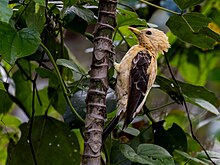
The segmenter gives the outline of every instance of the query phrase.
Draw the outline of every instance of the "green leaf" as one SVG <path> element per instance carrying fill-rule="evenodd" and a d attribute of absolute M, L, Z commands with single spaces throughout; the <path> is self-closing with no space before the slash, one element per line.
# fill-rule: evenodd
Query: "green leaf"
<path fill-rule="evenodd" d="M 179 126 L 184 130 L 186 130 L 189 122 L 188 121 L 186 114 L 184 111 L 181 111 L 177 109 L 175 109 L 168 113 L 168 115 L 164 118 L 166 122 L 165 123 L 164 128 L 167 129 L 172 127 L 173 123 L 175 123 Z"/>
<path fill-rule="evenodd" d="M 187 139 L 185 133 L 182 129 L 181 127 L 174 123 L 173 122 L 172 127 L 167 130 L 164 129 L 163 125 L 164 121 L 159 121 L 161 122 L 153 123 L 154 141 L 155 144 L 160 146 L 164 148 L 171 154 L 172 154 L 175 149 L 177 149 L 185 151 L 187 150 Z M 164 138 L 161 138 L 162 137 Z"/>
<path fill-rule="evenodd" d="M 22 109 L 26 114 L 27 116 L 31 116 L 32 112 L 32 99 L 33 95 L 32 88 L 32 82 L 26 78 L 24 73 L 19 70 L 13 74 L 13 79 L 15 83 L 16 87 L 15 94 L 16 98 L 22 103 L 23 107 L 23 109 Z M 46 87 L 38 91 L 38 96 L 35 91 L 34 109 L 35 107 L 35 115 L 43 115 L 47 109 L 50 110 L 54 110 L 52 106 L 48 107 L 51 103 L 51 101 L 48 96 L 48 90 Z M 32 65 L 26 60 L 23 59 L 18 61 L 19 64 L 22 65 L 23 72 L 24 70 L 27 76 L 29 74 L 35 69 L 33 65 Z M 65 106 L 64 104 L 64 107 L 61 109 L 55 109 L 62 114 L 64 112 Z M 56 82 L 54 83 L 57 83 L 56 78 L 55 80 Z M 52 98 L 55 99 L 56 97 Z M 58 101 L 57 104 L 59 103 Z"/>
<path fill-rule="evenodd" d="M 70 13 L 74 13 L 84 20 L 88 23 L 92 23 L 94 20 L 94 14 L 91 10 L 84 8 L 77 7 L 75 6 L 71 6 L 71 7 L 64 10 L 64 16 L 67 15 L 72 14 Z"/>
<path fill-rule="evenodd" d="M 64 28 L 65 28 L 72 32 L 76 32 L 84 35 L 86 31 L 88 24 L 86 21 L 81 18 L 77 16 L 73 16 L 73 17 L 69 19 L 71 20 L 65 20 L 67 19 L 65 16 L 63 20 L 64 24 Z"/>
<path fill-rule="evenodd" d="M 175 3 L 183 10 L 192 6 L 196 6 L 195 5 L 200 3 L 204 1 L 205 0 L 174 0 Z"/>
<path fill-rule="evenodd" d="M 216 164 L 220 164 L 220 153 L 219 152 L 211 151 L 207 151 L 207 152 L 211 158 Z M 197 158 L 205 162 L 207 162 L 207 164 L 210 164 L 210 159 L 209 161 L 204 151 L 200 151 L 202 152 L 198 152 L 196 156 Z"/>
<path fill-rule="evenodd" d="M 180 86 L 184 96 L 185 96 L 186 101 L 187 101 L 205 109 L 215 114 L 219 114 L 217 109 L 214 106 L 218 107 L 219 105 L 218 99 L 213 92 L 208 91 L 207 89 L 201 86 L 196 86 L 191 84 L 185 83 L 178 81 L 179 86 Z M 158 75 L 156 81 L 160 86 L 160 87 L 163 91 L 167 93 L 175 100 L 175 99 L 180 97 L 181 99 L 181 95 L 176 88 L 178 87 L 174 86 L 174 85 L 173 81 L 171 81 L 163 77 L 159 76 Z"/>
<path fill-rule="evenodd" d="M 146 21 L 144 19 L 140 19 L 136 13 L 131 11 L 126 10 L 121 8 L 118 8 L 117 17 L 116 16 L 117 23 L 117 27 L 125 26 L 125 25 L 129 26 L 134 25 L 144 26 L 146 27 L 147 25 Z"/>
<path fill-rule="evenodd" d="M 190 25 L 194 32 L 200 32 L 198 31 L 204 27 L 207 27 L 208 25 L 211 21 L 211 19 L 205 16 L 200 13 L 194 12 L 190 13 L 187 13 L 182 16 L 182 18 L 184 18 L 186 22 Z"/>
<path fill-rule="evenodd" d="M 85 73 L 83 69 L 82 69 L 76 64 L 71 60 L 63 59 L 57 59 L 56 63 L 58 64 L 56 65 L 60 65 L 70 69 L 74 72 L 71 73 L 73 74 L 73 78 L 76 82 L 78 80 L 83 76 L 81 75 L 85 75 Z"/>
<path fill-rule="evenodd" d="M 67 164 L 71 164 L 80 165 L 80 155 L 79 150 L 80 152 L 79 144 L 75 135 L 75 133 L 70 130 L 67 125 L 53 118 L 44 116 L 34 117 L 32 132 L 32 142 L 34 149 L 38 165 L 39 164 L 51 164 L 56 165 Z M 15 145 L 12 141 L 8 148 L 8 154 L 9 154 L 7 162 L 8 165 L 15 165 L 13 164 L 19 165 L 30 164 L 28 165 L 34 164 L 33 159 L 32 153 L 30 147 L 30 142 L 27 138 L 30 127 L 30 125 L 24 122 L 20 127 L 22 133 L 19 142 Z"/>
<path fill-rule="evenodd" d="M 124 157 L 124 154 L 119 150 L 121 150 L 120 147 L 121 149 L 121 144 L 119 140 L 112 140 L 112 145 L 110 153 L 111 163 L 112 164 L 118 164 L 119 161 L 120 163 L 123 159 L 123 163 L 125 164 L 128 163 L 126 164 L 131 164 L 131 162 Z"/>
<path fill-rule="evenodd" d="M 6 90 L 2 81 L 0 81 L 0 90 L 2 90 L 6 92 Z"/>
<path fill-rule="evenodd" d="M 17 32 L 17 36 L 14 38 L 12 50 L 13 50 L 13 47 L 15 47 L 16 58 L 18 58 L 22 57 L 27 56 L 35 52 L 40 44 L 41 41 L 39 33 L 33 30 L 28 28 L 25 28 Z"/>
<path fill-rule="evenodd" d="M 174 15 L 170 17 L 166 24 L 170 29 L 173 34 L 183 41 L 191 44 L 197 47 L 204 49 L 212 49 L 218 40 L 217 34 L 213 35 L 214 32 L 210 32 L 209 30 L 203 28 L 207 28 L 209 19 L 202 15 L 203 14 L 195 13 L 188 13 L 181 16 L 177 15 Z"/>
<path fill-rule="evenodd" d="M 128 28 L 128 26 L 121 26 L 123 27 L 119 27 L 115 36 L 114 41 L 116 46 L 121 46 L 117 44 L 121 44 L 123 42 L 120 42 L 124 40 L 126 44 L 130 47 L 131 47 L 136 44 L 138 43 L 137 38 L 134 33 L 131 32 Z"/>
<path fill-rule="evenodd" d="M 34 0 L 36 3 L 42 6 L 46 6 L 45 1 L 46 0 Z"/>
<path fill-rule="evenodd" d="M 66 109 L 66 101 L 64 95 L 64 94 L 61 88 L 51 88 L 51 86 L 47 89 L 47 93 L 46 97 L 48 94 L 49 99 L 52 99 L 53 100 L 52 105 L 54 109 L 62 115 L 63 115 Z M 49 100 L 48 103 L 49 105 Z"/>
<path fill-rule="evenodd" d="M 32 95 L 31 82 L 25 79 L 23 74 L 22 74 L 20 70 L 19 70 L 13 74 L 13 79 L 15 83 L 15 97 L 22 103 L 25 108 L 25 109 L 22 110 L 25 111 L 26 114 L 30 115 L 31 113 L 31 97 Z M 26 63 L 22 63 L 24 67 L 26 64 Z"/>
<path fill-rule="evenodd" d="M 171 155 L 163 148 L 159 146 L 152 144 L 141 144 L 138 146 L 137 153 L 129 146 L 125 144 L 121 144 L 123 145 L 120 145 L 120 149 L 123 154 L 125 157 L 133 162 L 142 163 L 140 164 L 157 165 L 165 165 L 169 164 L 170 165 L 174 165 L 174 162 Z"/>
<path fill-rule="evenodd" d="M 9 114 L 0 114 L 0 117 L 2 122 L 0 122 L 0 126 L 4 127 L 5 126 L 15 129 L 13 130 L 15 131 L 19 131 L 18 128 L 22 121 L 17 117 L 13 116 Z M 9 132 L 8 133 L 10 132 L 10 134 L 12 130 L 9 131 L 8 129 Z M 15 132 L 17 133 L 19 132 Z"/>
<path fill-rule="evenodd" d="M 61 59 L 57 59 L 56 63 L 58 64 L 56 65 L 60 65 L 68 68 L 76 72 L 76 73 L 80 73 L 85 74 L 84 70 L 79 67 L 77 67 L 79 66 L 72 61 L 73 60 Z"/>
<path fill-rule="evenodd" d="M 3 90 L 0 89 L 0 100 L 4 100 L 2 101 L 0 101 L 0 114 L 3 113 L 5 114 L 6 113 L 10 110 L 10 106 L 11 107 L 13 102 L 11 100 L 7 92 Z"/>
<path fill-rule="evenodd" d="M 178 88 L 172 80 L 169 80 L 161 76 L 157 76 L 156 79 L 157 84 L 161 85 L 160 86 L 161 91 L 162 90 L 170 96 L 175 102 L 179 103 L 179 104 L 183 102 L 183 97 Z"/>
<path fill-rule="evenodd" d="M 138 136 L 140 133 L 141 132 L 137 129 L 131 127 L 128 127 L 122 131 L 124 132 L 134 136 Z"/>
<path fill-rule="evenodd" d="M 0 51 L 1 56 L 2 54 L 3 59 L 9 63 L 14 63 L 16 59 L 30 55 L 34 53 L 37 49 L 41 42 L 40 35 L 39 33 L 28 28 L 25 28 L 17 32 L 16 30 L 9 25 L 8 24 L 0 23 L 0 30 L 1 28 L 0 34 L 0 38 L 4 38 L 4 40 L 0 40 L 0 46 L 1 44 Z"/>
<path fill-rule="evenodd" d="M 85 99 L 86 101 L 87 93 L 85 91 L 79 90 L 81 91 L 77 91 L 71 98 L 71 102 L 78 114 L 83 118 L 87 117 L 86 116 L 86 104 Z M 69 124 L 70 126 L 75 128 L 80 126 L 80 127 L 82 126 L 81 123 L 77 122 L 76 116 L 72 114 L 71 110 L 70 109 L 68 105 L 66 112 L 65 112 L 63 117 L 64 117 L 65 122 Z"/>
<path fill-rule="evenodd" d="M 188 160 L 190 160 L 194 162 L 198 163 L 202 165 L 207 165 L 209 164 L 205 162 L 200 160 L 197 158 L 193 157 L 187 153 L 182 151 L 176 150 L 175 149 L 175 154 L 176 154 L 180 155 Z"/>
<path fill-rule="evenodd" d="M 1 137 L 0 144 L 0 154 L 1 152 L 0 157 L 0 164 L 5 165 L 6 164 L 7 154 L 7 147 L 6 146 L 8 145 L 9 141 L 8 135 L 4 134 L 3 135 L 1 131 L 0 134 L 0 139 Z"/>
<path fill-rule="evenodd" d="M 213 81 L 220 81 L 220 75 L 219 77 L 220 73 L 220 67 L 216 67 L 218 68 L 215 68 L 209 72 L 209 79 Z"/>
<path fill-rule="evenodd" d="M 10 8 L 8 8 L 8 4 L 9 0 L 1 0 L 0 3 L 0 21 L 5 23 L 9 23 L 9 21 L 13 13 L 12 9 Z"/>
<path fill-rule="evenodd" d="M 48 69 L 42 68 L 36 68 L 35 70 L 39 75 L 40 77 L 45 78 L 49 78 L 54 77 L 55 80 L 57 76 L 56 75 L 54 72 Z M 58 81 L 57 79 L 56 81 Z"/>
<path fill-rule="evenodd" d="M 179 84 L 182 90 L 183 94 L 190 98 L 193 98 L 205 100 L 212 104 L 213 105 L 217 107 L 219 106 L 219 102 L 218 99 L 214 93 L 206 89 L 205 87 L 201 86 L 196 86 L 191 84 L 185 83 L 178 81 Z"/>
<path fill-rule="evenodd" d="M 186 97 L 186 101 L 196 105 L 212 113 L 216 115 L 219 115 L 219 112 L 217 108 L 207 101 L 205 100 L 194 98 L 190 98 Z"/>
<path fill-rule="evenodd" d="M 140 155 L 142 157 L 146 159 L 147 158 L 157 159 L 161 161 L 162 162 L 164 162 L 161 164 L 174 164 L 174 162 L 172 156 L 163 148 L 157 145 L 151 144 L 140 144 L 138 147 L 137 151 L 138 155 Z"/>
<path fill-rule="evenodd" d="M 45 13 L 45 7 L 41 6 L 40 5 L 38 9 L 36 9 L 36 5 L 33 1 L 31 2 L 30 3 L 25 11 L 25 14 L 23 18 L 24 18 L 28 28 L 29 28 L 40 33 L 42 32 L 45 26 L 46 19 L 45 16 L 44 11 Z M 45 2 L 45 0 L 42 1 Z"/>

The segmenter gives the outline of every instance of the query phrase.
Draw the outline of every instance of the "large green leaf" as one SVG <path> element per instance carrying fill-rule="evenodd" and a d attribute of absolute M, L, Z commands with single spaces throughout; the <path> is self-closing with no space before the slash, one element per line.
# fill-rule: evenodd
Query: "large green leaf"
<path fill-rule="evenodd" d="M 129 145 L 123 144 L 121 146 L 120 144 L 120 149 L 123 154 L 125 157 L 133 162 L 142 163 L 140 164 L 157 165 L 165 165 L 169 164 L 170 165 L 174 165 L 174 162 L 171 155 L 163 148 L 159 146 L 152 144 L 140 144 L 138 147 L 137 152 L 134 151 Z"/>
<path fill-rule="evenodd" d="M 177 5 L 183 10 L 189 7 L 194 6 L 197 4 L 198 4 L 204 1 L 205 0 L 174 0 Z"/>
<path fill-rule="evenodd" d="M 183 17 L 181 18 L 185 19 L 183 20 L 189 24 L 188 26 L 192 26 L 190 27 L 192 28 L 194 32 L 200 32 L 198 31 L 204 27 L 207 27 L 208 25 L 211 21 L 211 19 L 205 16 L 200 13 L 194 12 L 190 13 L 187 13 L 181 16 Z"/>
<path fill-rule="evenodd" d="M 30 55 L 35 52 L 40 44 L 41 41 L 39 33 L 31 29 L 27 28 L 25 28 L 19 31 L 17 31 L 8 24 L 2 23 L 0 21 L 0 30 L 1 28 L 0 34 L 0 38 L 2 38 L 0 41 L 0 46 L 1 44 L 0 51 L 1 56 L 2 54 L 3 59 L 9 63 L 14 63 L 16 59 Z"/>
<path fill-rule="evenodd" d="M 36 72 L 40 75 L 40 77 L 44 78 L 48 78 L 49 80 L 49 87 L 44 89 L 39 92 L 42 93 L 42 97 L 41 100 L 45 100 L 44 101 L 42 105 L 48 106 L 50 103 L 50 99 L 52 99 L 52 104 L 53 108 L 61 114 L 61 115 L 64 114 L 64 113 L 66 109 L 66 102 L 63 91 L 62 91 L 60 86 L 58 82 L 57 76 L 54 71 L 49 70 L 44 68 L 35 68 Z M 46 107 L 43 108 L 46 109 Z"/>
<path fill-rule="evenodd" d="M 32 95 L 31 82 L 25 79 L 23 74 L 22 74 L 20 70 L 17 71 L 17 72 L 13 74 L 13 79 L 15 83 L 16 86 L 15 91 L 15 97 L 22 103 L 25 108 L 25 109 L 22 110 L 25 111 L 26 114 L 30 116 L 31 112 L 31 99 Z"/>
<path fill-rule="evenodd" d="M 178 83 L 185 97 L 186 101 L 187 101 L 196 105 L 210 112 L 215 114 L 219 114 L 218 110 L 215 108 L 219 106 L 219 104 L 218 99 L 213 92 L 208 91 L 207 89 L 201 86 L 197 86 L 190 84 L 185 83 L 178 81 Z M 180 102 L 182 101 L 181 98 L 182 98 L 181 94 L 178 89 L 178 88 L 173 81 L 172 81 L 160 76 L 157 76 L 156 82 L 160 85 L 161 90 L 162 90 L 168 94 L 170 95 L 170 97 L 176 101 L 180 100 Z"/>
<path fill-rule="evenodd" d="M 25 11 L 25 13 L 23 17 L 23 20 L 24 18 L 27 25 L 27 27 L 31 29 L 40 33 L 42 32 L 44 27 L 45 27 L 46 17 L 45 19 L 45 14 L 43 14 L 45 11 L 45 7 L 41 6 L 40 5 L 38 9 L 36 9 L 36 2 L 35 4 L 32 0 L 28 6 Z M 44 0 L 42 1 L 45 2 Z"/>
<path fill-rule="evenodd" d="M 81 75 L 85 75 L 85 73 L 83 69 L 81 68 L 71 60 L 63 59 L 57 59 L 57 62 L 56 60 L 57 65 L 60 65 L 70 69 L 73 71 L 73 76 L 74 80 L 78 80 L 83 76 Z"/>
<path fill-rule="evenodd" d="M 199 159 L 192 156 L 185 152 L 177 150 L 175 150 L 175 154 L 177 154 L 187 159 L 188 160 L 190 160 L 197 163 L 201 165 L 207 165 L 209 164 L 201 160 L 199 160 Z"/>
<path fill-rule="evenodd" d="M 218 115 L 219 113 L 218 109 L 210 103 L 207 101 L 202 99 L 192 98 L 185 97 L 187 102 L 189 102 L 202 108 L 214 114 Z"/>
<path fill-rule="evenodd" d="M 0 3 L 0 21 L 2 22 L 9 23 L 9 21 L 13 13 L 12 9 L 11 9 L 7 7 L 8 5 L 9 0 L 1 0 Z"/>
<path fill-rule="evenodd" d="M 81 8 L 76 6 L 72 6 L 69 8 L 65 9 L 64 14 L 64 16 L 69 14 L 74 13 L 84 20 L 88 23 L 92 23 L 94 20 L 94 13 L 90 10 L 85 8 Z"/>
<path fill-rule="evenodd" d="M 70 164 L 79 165 L 80 163 L 80 150 L 77 138 L 74 133 L 63 123 L 53 118 L 44 116 L 34 117 L 32 132 L 32 142 L 37 163 L 41 165 L 47 165 L 51 164 L 56 165 Z M 34 164 L 33 159 L 32 152 L 30 148 L 30 142 L 27 138 L 30 127 L 30 125 L 24 122 L 20 127 L 22 133 L 19 142 L 15 145 L 12 140 L 8 148 L 8 154 L 9 154 L 7 162 L 8 165 L 22 165 L 26 164 L 29 165 Z"/>
<path fill-rule="evenodd" d="M 220 81 L 220 75 L 219 77 L 220 73 L 220 67 L 216 67 L 218 68 L 215 68 L 209 72 L 209 79 L 215 81 Z"/>
<path fill-rule="evenodd" d="M 6 113 L 10 110 L 10 106 L 11 107 L 13 102 L 11 100 L 7 92 L 3 90 L 0 89 L 0 100 L 3 100 L 1 101 L 0 102 L 0 114 L 2 113 Z"/>
<path fill-rule="evenodd" d="M 173 34 L 183 41 L 203 49 L 212 49 L 217 42 L 219 42 L 219 35 L 208 28 L 208 23 L 212 21 L 203 15 L 198 13 L 188 13 L 180 16 L 178 15 L 174 15 L 170 17 L 166 24 L 170 29 Z"/>
<path fill-rule="evenodd" d="M 176 149 L 183 150 L 181 151 L 186 151 L 187 149 L 187 139 L 185 133 L 182 129 L 181 127 L 174 123 L 173 122 L 172 127 L 167 130 L 164 129 L 163 125 L 164 121 L 159 121 L 161 122 L 153 123 L 154 142 L 154 143 L 164 148 L 171 154 L 173 154 L 173 151 Z M 161 138 L 162 137 L 164 138 Z"/>
<path fill-rule="evenodd" d="M 145 26 L 146 28 L 147 24 L 146 21 L 144 19 L 140 19 L 136 13 L 134 12 L 119 8 L 118 7 L 117 18 L 116 16 L 117 23 L 117 27 L 125 26 L 125 25 L 129 26 L 134 25 Z"/>
<path fill-rule="evenodd" d="M 183 97 L 180 91 L 173 81 L 167 79 L 161 76 L 157 76 L 156 80 L 157 84 L 161 85 L 160 86 L 161 91 L 162 90 L 169 95 L 172 99 L 178 103 L 183 103 Z"/>
<path fill-rule="evenodd" d="M 214 93 L 206 89 L 205 87 L 201 86 L 196 86 L 191 84 L 185 83 L 178 81 L 180 82 L 178 82 L 182 90 L 183 94 L 190 98 L 195 98 L 205 100 L 212 104 L 213 105 L 217 107 L 219 106 L 219 102 L 218 99 Z"/>
<path fill-rule="evenodd" d="M 207 152 L 211 158 L 217 165 L 220 164 L 220 153 L 217 151 L 218 152 L 214 151 L 207 151 Z M 202 161 L 207 162 L 207 164 L 210 164 L 211 163 L 210 160 L 208 160 L 207 156 L 204 151 L 199 152 L 197 153 L 196 158 L 200 159 Z"/>

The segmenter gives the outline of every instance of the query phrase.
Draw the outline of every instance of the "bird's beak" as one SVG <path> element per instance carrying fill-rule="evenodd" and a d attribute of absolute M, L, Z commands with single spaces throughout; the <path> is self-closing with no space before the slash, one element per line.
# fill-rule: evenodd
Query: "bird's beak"
<path fill-rule="evenodd" d="M 136 29 L 138 28 L 128 27 L 128 29 L 132 31 L 136 36 L 140 35 L 140 30 Z"/>

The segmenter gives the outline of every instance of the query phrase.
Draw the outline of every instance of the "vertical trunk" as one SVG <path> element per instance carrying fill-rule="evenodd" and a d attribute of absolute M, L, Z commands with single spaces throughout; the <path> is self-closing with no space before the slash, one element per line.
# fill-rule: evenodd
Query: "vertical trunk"
<path fill-rule="evenodd" d="M 94 46 L 93 57 L 90 74 L 90 85 L 87 97 L 87 112 L 85 124 L 85 136 L 84 153 L 82 163 L 84 165 L 99 165 L 101 160 L 102 135 L 103 132 L 104 122 L 106 115 L 106 95 L 108 87 L 108 81 L 107 74 L 109 63 L 109 56 L 113 54 L 112 43 L 112 36 L 114 29 L 115 24 L 116 10 L 117 0 L 99 0 L 99 10 L 98 21 L 95 28 L 94 35 Z"/>

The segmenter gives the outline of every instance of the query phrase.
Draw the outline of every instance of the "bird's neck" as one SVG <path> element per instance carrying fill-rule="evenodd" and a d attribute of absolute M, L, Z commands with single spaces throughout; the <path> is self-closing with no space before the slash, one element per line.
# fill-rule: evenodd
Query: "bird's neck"
<path fill-rule="evenodd" d="M 150 51 L 150 54 L 154 57 L 156 57 L 158 53 L 158 51 L 157 51 L 151 47 L 144 47 L 149 53 Z M 142 45 L 142 47 L 143 47 L 143 46 Z"/>

